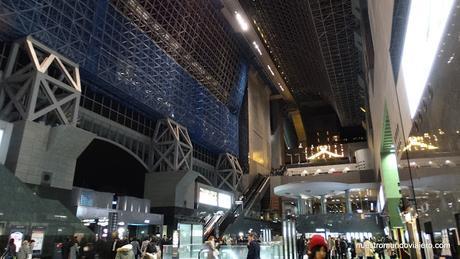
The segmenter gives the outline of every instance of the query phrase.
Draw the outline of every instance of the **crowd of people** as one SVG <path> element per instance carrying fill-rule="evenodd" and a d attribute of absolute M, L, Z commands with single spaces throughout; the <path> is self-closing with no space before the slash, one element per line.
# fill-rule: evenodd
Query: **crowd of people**
<path fill-rule="evenodd" d="M 121 239 L 116 236 L 109 240 L 98 239 L 94 243 L 90 242 L 86 242 L 75 236 L 67 239 L 61 246 L 61 258 L 64 259 L 158 259 L 162 258 L 163 245 L 170 245 L 171 240 L 164 236 L 161 238 L 155 236 L 145 237 L 142 241 L 134 237 L 130 238 L 123 238 Z"/>
<path fill-rule="evenodd" d="M 341 236 L 336 237 L 328 236 L 327 240 L 323 237 L 319 235 L 314 235 L 309 239 L 302 235 L 297 241 L 296 246 L 299 259 L 310 258 L 325 259 L 323 258 L 332 259 L 346 259 L 350 258 L 353 259 L 357 258 L 359 259 L 390 258 L 394 259 L 398 258 L 398 253 L 391 244 L 394 243 L 388 236 L 386 236 L 378 240 L 371 238 L 364 238 L 364 240 L 356 239 L 352 239 L 351 242 Z M 385 245 L 375 245 L 378 244 L 387 244 Z"/>
<path fill-rule="evenodd" d="M 35 244 L 35 240 L 24 240 L 21 244 L 21 245 L 18 251 L 15 243 L 14 239 L 10 239 L 1 257 L 0 258 L 9 259 L 31 259 L 33 254 L 33 249 Z"/>
<path fill-rule="evenodd" d="M 234 239 L 230 237 L 224 237 L 220 240 L 216 240 L 214 236 L 210 236 L 205 243 L 204 248 L 207 252 L 207 256 L 206 259 L 216 259 L 220 258 L 220 254 L 219 249 L 221 245 L 233 245 Z M 248 249 L 246 259 L 260 259 L 260 241 L 256 233 L 252 232 L 247 235 L 247 247 Z M 240 240 L 242 239 L 237 239 Z M 237 242 L 240 243 L 242 242 Z"/>

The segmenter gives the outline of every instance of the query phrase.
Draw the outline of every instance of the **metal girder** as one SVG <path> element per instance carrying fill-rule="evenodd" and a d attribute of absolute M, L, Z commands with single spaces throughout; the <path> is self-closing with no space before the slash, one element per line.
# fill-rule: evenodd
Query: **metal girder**
<path fill-rule="evenodd" d="M 230 190 L 234 192 L 239 192 L 239 186 L 241 178 L 243 172 L 238 160 L 238 158 L 228 153 L 224 153 L 220 154 L 218 160 L 216 164 L 217 182 L 217 188 L 225 188 Z"/>
<path fill-rule="evenodd" d="M 187 128 L 168 118 L 166 119 L 158 120 L 152 139 L 152 148 L 153 150 L 152 154 L 150 172 L 173 172 L 182 171 L 187 172 L 192 170 L 192 166 L 193 146 L 190 138 L 188 134 Z"/>
<path fill-rule="evenodd" d="M 12 44 L 5 69 L 0 79 L 0 118 L 7 121 L 28 120 L 38 122 L 42 122 L 48 125 L 76 125 L 81 92 L 79 69 L 78 65 L 29 36 Z"/>

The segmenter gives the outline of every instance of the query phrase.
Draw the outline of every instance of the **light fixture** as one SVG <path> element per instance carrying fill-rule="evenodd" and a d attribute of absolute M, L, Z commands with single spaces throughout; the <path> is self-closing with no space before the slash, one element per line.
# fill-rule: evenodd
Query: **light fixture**
<path fill-rule="evenodd" d="M 235 11 L 235 17 L 238 23 L 243 31 L 247 31 L 249 29 L 249 25 L 248 24 L 246 21 L 239 12 Z"/>
<path fill-rule="evenodd" d="M 360 107 L 360 110 L 365 113 L 366 113 L 366 110 L 362 107 Z"/>
<path fill-rule="evenodd" d="M 258 52 L 261 57 L 262 55 L 262 53 L 258 44 L 254 41 L 253 42 L 254 47 Z"/>
<path fill-rule="evenodd" d="M 268 70 L 269 70 L 273 77 L 275 75 L 271 67 L 269 66 L 271 65 L 267 65 Z"/>
<path fill-rule="evenodd" d="M 434 0 L 426 0 L 424 1 L 411 1 L 411 3 L 405 39 L 401 64 L 408 101 L 411 118 L 415 117 L 419 102 L 421 98 L 435 58 L 437 49 L 443 34 L 444 29 L 452 8 L 454 0 L 446 0 L 442 1 Z"/>
<path fill-rule="evenodd" d="M 281 91 L 285 91 L 284 87 L 279 83 L 278 84 L 279 88 L 280 86 Z"/>

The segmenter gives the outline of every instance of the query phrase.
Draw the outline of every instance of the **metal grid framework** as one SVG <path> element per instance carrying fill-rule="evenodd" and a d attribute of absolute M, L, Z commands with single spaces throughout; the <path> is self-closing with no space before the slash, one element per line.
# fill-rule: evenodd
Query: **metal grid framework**
<path fill-rule="evenodd" d="M 359 63 L 360 57 L 355 47 L 354 32 L 357 28 L 358 24 L 352 13 L 352 0 L 311 0 L 307 1 L 297 0 L 288 1 L 278 0 L 257 1 L 241 0 L 245 7 L 251 14 L 257 28 L 272 56 L 298 103 L 307 103 L 311 101 L 326 100 L 335 108 L 343 126 L 360 125 L 363 116 L 359 109 L 363 101 L 360 97 L 360 88 L 358 84 Z"/>
<path fill-rule="evenodd" d="M 361 121 L 363 117 L 359 107 L 363 106 L 363 100 L 360 96 L 360 88 L 358 83 L 359 63 L 360 58 L 355 43 L 354 35 L 359 25 L 352 12 L 352 0 L 310 0 L 309 3 L 324 61 L 331 85 L 334 93 L 339 117 L 344 126 L 358 125 Z"/>
<path fill-rule="evenodd" d="M 153 38 L 129 18 L 124 15 L 106 0 L 2 0 L 0 4 L 0 21 L 2 28 L 0 32 L 0 40 L 9 41 L 28 34 L 80 65 L 82 79 L 97 83 L 97 87 L 104 89 L 147 113 L 173 118 L 187 128 L 192 139 L 214 152 L 228 152 L 238 155 L 238 112 L 246 83 L 247 63 L 238 62 L 237 80 L 230 83 L 234 85 L 225 106 L 213 93 L 194 78 L 157 44 Z M 213 21 L 201 14 L 202 23 L 210 25 Z M 218 62 L 224 62 L 230 56 L 221 56 Z M 173 19 L 174 15 L 171 11 L 169 19 Z M 231 73 L 232 69 L 225 72 Z"/>
<path fill-rule="evenodd" d="M 212 2 L 207 0 L 172 0 L 168 1 L 160 0 L 111 0 L 118 10 L 133 21 L 136 25 L 150 36 L 163 49 L 170 55 L 196 79 L 205 86 L 221 101 L 226 104 L 229 102 L 230 95 L 238 79 L 239 61 L 240 50 L 235 37 Z"/>

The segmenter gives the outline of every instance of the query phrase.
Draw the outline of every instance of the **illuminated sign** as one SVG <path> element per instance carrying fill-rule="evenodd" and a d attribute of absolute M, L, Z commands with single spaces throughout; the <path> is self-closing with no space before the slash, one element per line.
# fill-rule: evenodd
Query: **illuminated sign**
<path fill-rule="evenodd" d="M 206 205 L 217 206 L 218 204 L 217 196 L 217 192 L 202 188 L 200 188 L 199 197 L 199 203 L 206 204 Z"/>
<path fill-rule="evenodd" d="M 199 187 L 199 196 L 198 201 L 199 203 L 207 205 L 220 207 L 226 209 L 230 209 L 232 206 L 232 200 L 233 198 L 231 194 L 226 193 L 217 191 L 217 188 L 215 191 L 207 188 Z"/>
<path fill-rule="evenodd" d="M 319 151 L 307 158 L 310 160 L 319 159 L 335 158 L 339 158 L 344 156 L 343 151 L 343 146 L 341 149 L 341 155 L 338 154 L 333 152 L 329 151 L 330 147 L 329 145 L 321 145 L 323 146 L 318 146 Z M 342 146 L 341 143 L 340 145 Z"/>

